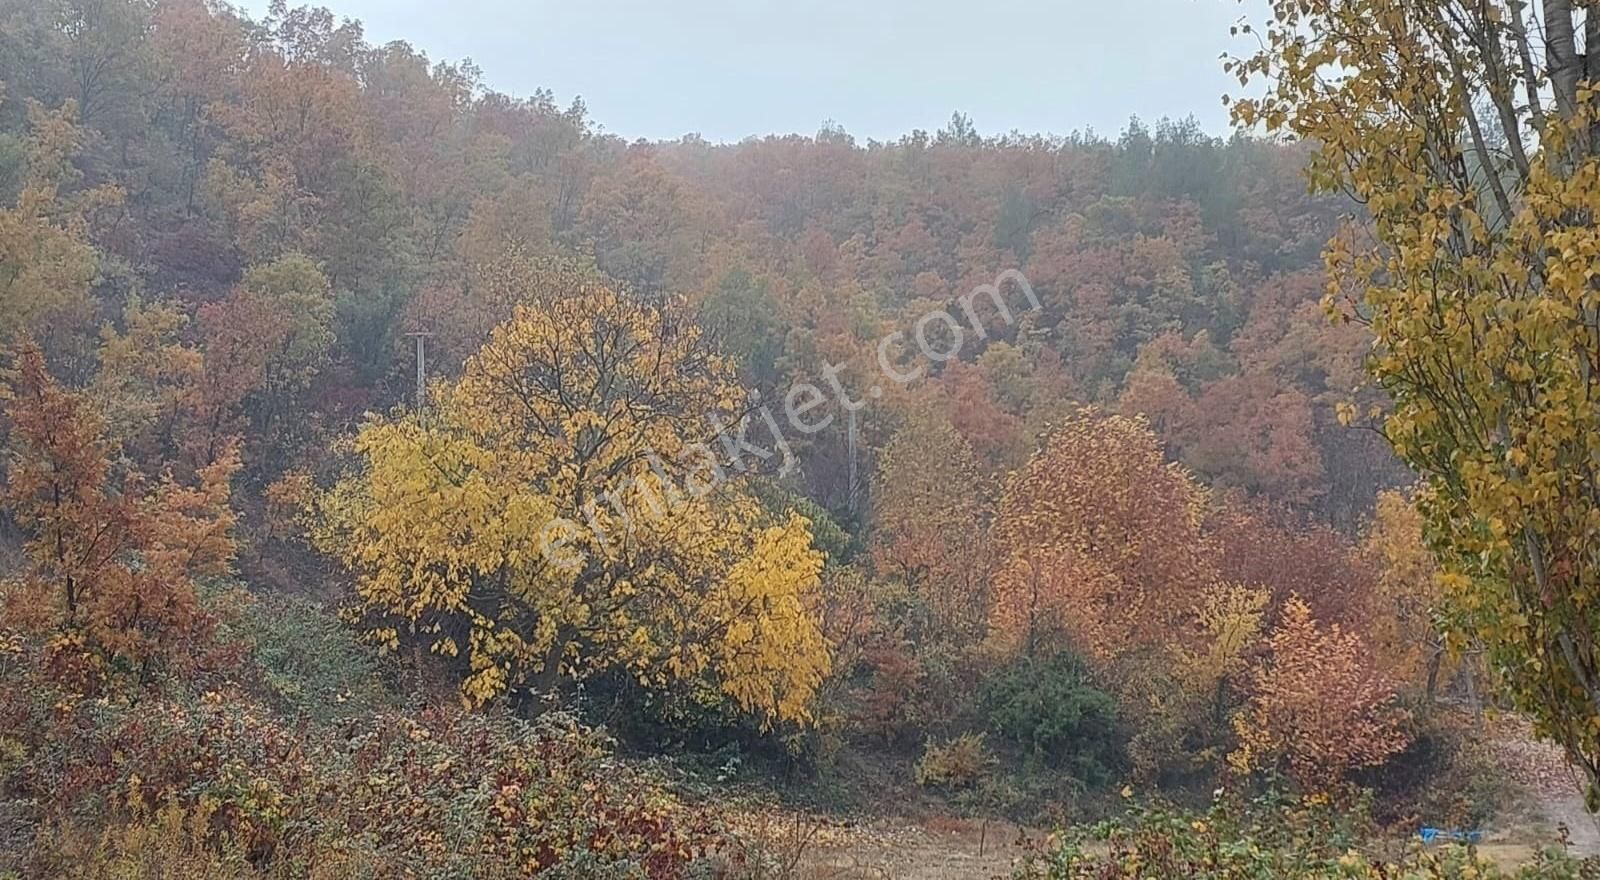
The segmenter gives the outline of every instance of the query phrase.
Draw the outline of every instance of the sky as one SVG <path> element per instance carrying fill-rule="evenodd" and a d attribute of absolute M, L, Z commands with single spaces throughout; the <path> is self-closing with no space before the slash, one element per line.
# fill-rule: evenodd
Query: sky
<path fill-rule="evenodd" d="M 370 43 L 405 40 L 437 60 L 473 59 L 489 88 L 519 96 L 547 87 L 562 105 L 580 95 L 603 130 L 626 138 L 673 139 L 693 132 L 713 142 L 734 142 L 755 134 L 815 133 L 825 122 L 836 122 L 859 139 L 892 140 L 914 129 L 937 130 L 958 110 L 967 114 L 981 133 L 1119 133 L 1134 114 L 1148 121 L 1192 115 L 1213 135 L 1229 131 L 1221 95 L 1239 87 L 1220 70 L 1222 52 L 1246 53 L 1254 45 L 1228 31 L 1243 16 L 1260 23 L 1263 0 L 798 0 L 306 0 L 363 23 Z M 268 0 L 246 0 L 242 6 L 256 18 L 264 14 Z"/>

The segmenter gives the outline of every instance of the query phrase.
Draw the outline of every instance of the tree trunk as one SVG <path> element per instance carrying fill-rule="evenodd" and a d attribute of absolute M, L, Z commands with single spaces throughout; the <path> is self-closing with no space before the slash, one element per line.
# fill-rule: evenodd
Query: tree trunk
<path fill-rule="evenodd" d="M 1591 6 L 1586 9 L 1584 35 L 1584 79 L 1589 83 L 1600 82 L 1600 51 L 1596 51 L 1600 46 L 1600 8 Z"/>
<path fill-rule="evenodd" d="M 1590 5 L 1585 11 L 1583 67 L 1584 67 L 1583 81 L 1592 87 L 1596 83 L 1600 83 L 1600 6 Z M 1589 128 L 1589 146 L 1592 151 L 1600 142 L 1600 121 L 1594 121 Z"/>
<path fill-rule="evenodd" d="M 1538 90 L 1537 75 L 1534 67 L 1527 25 L 1526 0 L 1509 0 L 1510 16 L 1509 22 L 1523 86 L 1526 92 L 1529 113 L 1535 131 L 1543 133 L 1546 123 Z M 1492 51 L 1488 48 L 1483 48 L 1486 54 Z"/>
<path fill-rule="evenodd" d="M 1583 73 L 1582 60 L 1576 52 L 1576 36 L 1573 21 L 1571 0 L 1543 0 L 1544 21 L 1546 42 L 1546 62 L 1558 111 L 1562 117 L 1570 119 L 1576 111 L 1578 85 Z"/>
<path fill-rule="evenodd" d="M 556 633 L 553 642 L 542 661 L 542 668 L 529 680 L 527 690 L 532 707 L 528 714 L 537 715 L 560 706 L 561 666 L 567 647 L 576 636 L 567 629 L 563 628 Z"/>

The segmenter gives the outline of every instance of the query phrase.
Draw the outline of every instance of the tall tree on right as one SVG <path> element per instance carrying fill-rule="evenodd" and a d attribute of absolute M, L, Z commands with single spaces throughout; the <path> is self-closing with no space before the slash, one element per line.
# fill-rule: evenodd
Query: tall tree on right
<path fill-rule="evenodd" d="M 1227 60 L 1228 69 L 1261 93 L 1233 104 L 1236 122 L 1302 138 L 1315 145 L 1308 172 L 1315 187 L 1348 192 L 1366 211 L 1328 246 L 1329 308 L 1337 315 L 1369 322 L 1376 338 L 1369 369 L 1394 402 L 1381 427 L 1400 454 L 1427 478 L 1419 503 L 1440 556 L 1446 620 L 1456 638 L 1481 640 L 1505 689 L 1590 777 L 1590 808 L 1600 807 L 1600 454 L 1600 98 L 1600 8 L 1580 0 L 1544 0 L 1537 11 L 1519 0 L 1276 0 L 1267 25 L 1252 56 Z"/>

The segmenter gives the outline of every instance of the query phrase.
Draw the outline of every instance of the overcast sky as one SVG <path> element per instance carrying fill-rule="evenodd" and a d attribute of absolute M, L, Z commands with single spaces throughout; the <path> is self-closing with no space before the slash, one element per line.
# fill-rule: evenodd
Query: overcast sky
<path fill-rule="evenodd" d="M 548 87 L 562 104 L 579 95 L 605 130 L 629 138 L 668 139 L 695 132 L 713 141 L 736 141 L 750 135 L 815 131 L 831 119 L 859 138 L 892 139 L 917 128 L 933 131 L 961 109 L 985 135 L 1011 131 L 1064 134 L 1087 129 L 1115 135 L 1135 113 L 1146 120 L 1193 115 L 1213 134 L 1228 131 L 1220 96 L 1236 86 L 1220 70 L 1219 54 L 1251 48 L 1227 31 L 1244 13 L 1259 23 L 1262 0 L 925 0 L 462 0 L 313 0 L 340 15 L 361 20 L 372 43 L 404 39 L 437 60 L 474 59 L 491 88 L 519 96 Z M 259 18 L 268 0 L 245 0 L 243 7 Z"/>

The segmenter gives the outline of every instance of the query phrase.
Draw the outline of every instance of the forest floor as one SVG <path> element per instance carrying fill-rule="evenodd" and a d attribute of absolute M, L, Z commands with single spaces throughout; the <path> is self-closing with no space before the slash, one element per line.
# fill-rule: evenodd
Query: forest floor
<path fill-rule="evenodd" d="M 765 842 L 767 854 L 778 862 L 772 876 L 789 880 L 1003 880 L 1010 877 L 1029 844 L 1041 841 L 1044 833 L 1001 821 L 932 816 L 918 818 L 881 817 L 862 822 L 843 821 L 805 813 L 775 812 L 760 820 L 766 827 L 752 828 Z"/>
<path fill-rule="evenodd" d="M 770 790 L 749 789 L 739 824 L 754 839 L 762 841 L 768 855 L 779 863 L 773 877 L 783 880 L 986 880 L 1010 878 L 1029 844 L 1042 844 L 1048 830 L 1024 827 L 1005 819 L 955 815 L 960 809 L 944 797 L 912 783 L 914 762 L 901 756 L 845 750 L 838 769 L 819 785 L 799 785 L 773 801 Z"/>
<path fill-rule="evenodd" d="M 1496 829 L 1489 829 L 1488 839 L 1479 851 L 1504 868 L 1528 862 L 1539 849 L 1565 841 L 1573 854 L 1588 857 L 1600 857 L 1600 823 L 1585 809 L 1581 782 L 1565 760 L 1558 746 L 1537 740 L 1526 722 L 1502 716 L 1489 722 L 1495 744 L 1495 761 L 1519 798 L 1521 804 L 1508 810 Z"/>

